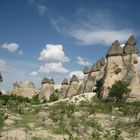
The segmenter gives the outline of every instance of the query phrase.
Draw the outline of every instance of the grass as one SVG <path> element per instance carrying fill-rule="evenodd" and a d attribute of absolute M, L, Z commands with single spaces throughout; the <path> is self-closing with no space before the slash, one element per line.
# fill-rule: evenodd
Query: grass
<path fill-rule="evenodd" d="M 14 126 L 12 127 L 17 128 L 21 127 L 28 131 L 32 131 L 36 128 L 40 127 L 44 129 L 51 130 L 52 134 L 68 135 L 68 140 L 78 140 L 82 138 L 84 140 L 84 139 L 93 140 L 103 140 L 101 139 L 110 140 L 120 140 L 122 139 L 121 134 L 124 130 L 130 134 L 130 137 L 136 137 L 140 129 L 140 118 L 139 120 L 138 115 L 140 112 L 140 102 L 134 102 L 130 103 L 126 102 L 112 102 L 102 101 L 97 98 L 98 97 L 93 97 L 91 101 L 81 101 L 79 105 L 75 105 L 74 103 L 64 102 L 60 102 L 55 104 L 51 106 L 46 106 L 42 107 L 40 106 L 36 96 L 35 96 L 33 100 L 35 101 L 27 102 L 25 101 L 21 103 L 19 103 L 18 98 L 10 98 L 10 100 L 8 96 L 8 100 L 7 102 L 7 97 L 1 98 L 0 99 L 0 104 L 5 108 L 0 108 L 0 128 L 2 131 L 4 124 L 4 116 L 5 110 L 8 110 L 8 112 L 12 112 L 14 114 L 18 114 L 22 119 L 15 122 Z M 98 114 L 98 113 L 102 115 L 111 116 L 123 117 L 132 118 L 135 120 L 132 122 L 124 122 L 118 121 L 117 123 L 114 119 L 114 121 L 110 122 L 109 131 L 101 125 L 97 119 L 91 116 Z M 44 122 L 38 119 L 37 114 L 41 111 L 47 113 L 48 115 L 46 119 L 51 119 L 51 124 L 52 122 L 51 128 L 46 126 L 45 126 Z M 45 138 L 33 137 L 32 140 L 51 140 L 51 136 L 50 138 Z M 36 104 L 39 106 L 32 106 L 32 104 Z M 115 108 L 117 110 L 114 112 Z M 28 124 L 33 124 L 32 126 Z M 6 104 L 4 103 L 6 100 Z M 16 100 L 16 102 L 13 101 Z"/>
<path fill-rule="evenodd" d="M 45 138 L 37 137 L 32 137 L 31 140 L 53 140 L 53 138 L 49 136 L 50 137 Z"/>

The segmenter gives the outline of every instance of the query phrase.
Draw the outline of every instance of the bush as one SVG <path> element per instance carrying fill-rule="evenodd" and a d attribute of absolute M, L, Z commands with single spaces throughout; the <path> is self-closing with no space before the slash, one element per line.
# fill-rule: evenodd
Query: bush
<path fill-rule="evenodd" d="M 52 102 L 57 101 L 59 98 L 59 94 L 58 93 L 54 93 L 50 95 L 50 97 L 49 101 Z"/>
<path fill-rule="evenodd" d="M 31 101 L 31 105 L 32 104 L 36 105 L 34 104 L 40 104 L 39 95 L 40 94 L 37 94 L 33 96 Z"/>
<path fill-rule="evenodd" d="M 1 101 L 3 105 L 7 105 L 7 104 L 12 102 L 13 100 L 14 102 L 14 103 L 18 104 L 25 103 L 30 103 L 30 99 L 26 97 L 14 95 L 15 94 L 10 94 L 12 95 L 1 95 L 0 97 L 0 101 Z"/>
<path fill-rule="evenodd" d="M 127 84 L 125 82 L 118 80 L 120 81 L 117 81 L 113 84 L 111 88 L 109 88 L 109 98 L 112 98 L 116 100 L 116 101 L 120 101 L 126 99 L 127 96 L 128 98 L 128 94 L 129 94 L 131 90 L 129 89 Z"/>
<path fill-rule="evenodd" d="M 96 85 L 96 89 L 93 91 L 97 93 L 98 98 L 101 98 L 103 96 L 101 94 L 103 86 L 103 79 L 101 79 L 97 81 L 95 87 Z"/>
<path fill-rule="evenodd" d="M 4 114 L 1 110 L 0 113 L 0 128 L 1 130 L 4 125 Z"/>

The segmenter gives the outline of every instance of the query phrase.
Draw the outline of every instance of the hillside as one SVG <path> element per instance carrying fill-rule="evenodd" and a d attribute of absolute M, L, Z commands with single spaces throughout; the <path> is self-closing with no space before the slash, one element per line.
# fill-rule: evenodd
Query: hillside
<path fill-rule="evenodd" d="M 97 98 L 94 93 L 87 94 L 85 93 L 72 98 L 63 99 L 63 100 L 51 103 L 39 103 L 36 97 L 32 99 L 32 100 L 18 96 L 8 95 L 4 95 L 0 96 L 0 140 L 60 140 L 120 140 L 139 140 L 140 134 L 140 102 L 130 102 L 132 103 L 122 102 L 114 103 L 112 102 L 102 101 Z"/>

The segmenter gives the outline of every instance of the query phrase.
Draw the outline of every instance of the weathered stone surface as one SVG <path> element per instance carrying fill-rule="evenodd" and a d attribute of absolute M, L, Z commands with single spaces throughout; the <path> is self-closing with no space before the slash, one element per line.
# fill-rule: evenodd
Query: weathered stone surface
<path fill-rule="evenodd" d="M 59 93 L 59 97 L 60 99 L 64 99 L 66 96 L 69 85 L 67 78 L 65 78 L 62 83 L 61 86 Z"/>
<path fill-rule="evenodd" d="M 135 47 L 136 43 L 136 40 L 134 36 L 130 36 L 128 40 L 125 45 L 123 50 L 125 55 L 132 54 L 138 54 L 139 52 L 136 46 Z"/>
<path fill-rule="evenodd" d="M 51 83 L 50 79 L 45 77 L 45 79 L 44 77 L 42 81 L 41 84 L 50 83 Z"/>
<path fill-rule="evenodd" d="M 2 132 L 0 140 L 27 140 L 27 135 L 23 129 L 18 128 L 18 129 L 11 130 L 4 132 Z"/>
<path fill-rule="evenodd" d="M 95 86 L 97 81 L 101 79 L 102 77 L 103 79 L 104 73 L 104 68 L 106 63 L 104 58 L 103 57 L 99 59 L 98 59 L 96 63 L 96 64 L 93 65 L 90 71 L 90 74 L 89 74 L 85 83 L 84 90 L 85 93 L 89 92 L 93 92 L 94 91 L 96 87 Z"/>
<path fill-rule="evenodd" d="M 64 99 L 66 96 L 68 89 L 69 85 L 65 84 L 63 84 L 60 89 L 59 94 L 60 99 Z"/>
<path fill-rule="evenodd" d="M 135 46 L 137 41 L 136 40 L 135 36 L 133 35 L 131 36 L 130 36 L 126 43 L 126 45 L 128 45 Z"/>
<path fill-rule="evenodd" d="M 88 74 L 90 72 L 87 66 L 85 66 L 83 70 L 84 75 L 85 74 Z"/>
<path fill-rule="evenodd" d="M 79 81 L 76 75 L 73 75 L 70 81 L 70 84 L 67 91 L 66 97 L 71 97 L 78 94 L 79 89 L 80 85 Z"/>
<path fill-rule="evenodd" d="M 53 82 L 54 84 L 53 80 L 51 80 L 47 78 L 43 78 L 40 91 L 39 98 L 41 100 L 49 101 L 50 97 L 51 94 L 55 92 L 54 86 Z"/>
<path fill-rule="evenodd" d="M 84 90 L 84 93 L 93 92 L 93 87 L 95 80 L 96 76 L 89 76 L 86 83 Z"/>
<path fill-rule="evenodd" d="M 50 82 L 51 84 L 55 84 L 53 77 L 52 79 L 51 77 Z"/>
<path fill-rule="evenodd" d="M 107 97 L 108 95 L 108 87 L 110 87 L 116 82 L 114 81 L 121 80 L 123 76 L 122 74 L 123 66 L 123 61 L 122 56 L 110 56 L 112 57 L 108 57 L 107 62 L 107 64 L 105 70 L 104 85 L 103 84 L 104 90 L 104 97 Z M 120 72 L 115 72 L 119 69 Z"/>
<path fill-rule="evenodd" d="M 140 81 L 138 69 L 138 63 L 134 63 L 137 61 L 138 61 L 138 55 L 136 54 L 129 54 L 131 55 L 126 55 L 123 57 L 124 61 L 123 77 L 122 80 L 125 81 L 128 85 L 129 83 L 129 86 L 131 90 L 130 97 L 134 98 L 138 100 L 140 100 Z"/>
<path fill-rule="evenodd" d="M 110 56 L 121 56 L 123 53 L 123 49 L 122 49 L 118 40 L 116 40 L 113 44 L 112 42 L 112 46 L 113 47 L 109 48 L 107 55 L 107 57 Z"/>
<path fill-rule="evenodd" d="M 97 71 L 96 68 L 96 64 L 92 64 L 94 65 L 92 66 L 90 72 L 94 72 Z"/>
<path fill-rule="evenodd" d="M 62 83 L 62 85 L 68 85 L 69 83 L 68 84 L 68 80 L 69 79 L 65 78 Z"/>
<path fill-rule="evenodd" d="M 129 87 L 131 90 L 130 96 L 131 98 L 135 98 L 136 100 L 140 100 L 140 80 L 138 74 L 139 76 L 138 69 L 138 51 L 136 47 L 135 48 L 136 42 L 136 40 L 134 36 L 131 36 L 126 43 L 126 44 L 123 49 L 124 53 L 123 55 L 110 55 L 110 57 L 107 57 L 107 64 L 105 68 L 105 73 L 103 87 L 103 96 L 105 99 L 108 95 L 108 87 L 111 87 L 114 82 L 120 80 L 124 81 L 125 82 L 129 85 Z"/>
<path fill-rule="evenodd" d="M 35 95 L 35 87 L 33 83 L 29 81 L 25 81 L 27 80 L 23 81 L 18 82 L 20 83 L 15 82 L 13 85 L 13 94 L 14 94 L 26 97 L 31 98 Z"/>
<path fill-rule="evenodd" d="M 75 82 L 73 81 L 79 82 L 79 81 L 76 75 L 73 75 L 70 81 L 70 83 Z"/>
<path fill-rule="evenodd" d="M 102 56 L 102 58 L 98 59 L 95 65 L 94 63 L 91 69 L 90 72 L 100 71 L 105 64 L 105 60 Z"/>
<path fill-rule="evenodd" d="M 86 65 L 84 69 L 83 68 L 84 77 L 80 85 L 79 89 L 78 94 L 84 93 L 84 91 L 88 77 L 90 73 L 90 71 Z"/>

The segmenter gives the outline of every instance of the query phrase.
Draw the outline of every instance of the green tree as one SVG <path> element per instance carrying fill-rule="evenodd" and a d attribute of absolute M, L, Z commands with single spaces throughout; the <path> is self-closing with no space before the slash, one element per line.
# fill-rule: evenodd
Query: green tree
<path fill-rule="evenodd" d="M 49 101 L 52 102 L 57 101 L 59 98 L 59 94 L 58 93 L 54 93 L 50 95 L 50 97 Z"/>
<path fill-rule="evenodd" d="M 109 88 L 109 98 L 113 98 L 117 101 L 120 101 L 126 99 L 126 96 L 127 98 L 131 90 L 128 88 L 128 84 L 125 83 L 125 82 L 118 80 L 120 81 L 117 81 L 113 84 L 111 88 Z"/>

